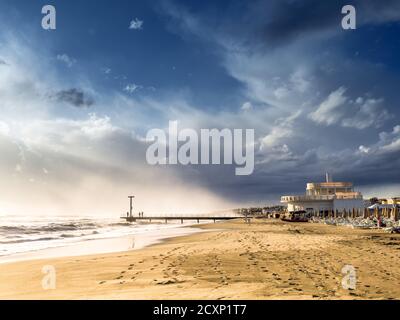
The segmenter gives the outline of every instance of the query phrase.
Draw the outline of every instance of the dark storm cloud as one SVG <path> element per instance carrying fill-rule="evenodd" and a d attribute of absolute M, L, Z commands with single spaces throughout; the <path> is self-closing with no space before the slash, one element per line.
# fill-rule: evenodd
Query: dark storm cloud
<path fill-rule="evenodd" d="M 341 2 L 312 0 L 308 1 L 279 1 L 279 5 L 274 5 L 272 9 L 273 11 L 272 18 L 259 28 L 261 29 L 255 33 L 269 45 L 279 45 L 309 33 L 314 33 L 323 31 L 334 26 L 338 27 L 340 23 Z M 265 4 L 265 12 L 270 6 L 267 2 L 263 1 Z"/>
<path fill-rule="evenodd" d="M 174 26 L 192 42 L 194 35 L 206 42 L 208 47 L 213 43 L 220 49 L 221 59 L 228 73 L 241 82 L 249 100 L 270 106 L 276 115 L 265 119 L 265 125 L 261 127 L 254 124 L 258 138 L 267 137 L 268 144 L 263 153 L 255 155 L 257 161 L 254 174 L 250 176 L 238 177 L 234 175 L 234 167 L 225 166 L 219 167 L 181 168 L 177 174 L 182 175 L 189 181 L 194 181 L 223 197 L 234 201 L 255 202 L 261 199 L 278 201 L 280 194 L 303 193 L 308 181 L 323 181 L 327 171 L 333 174 L 334 179 L 354 182 L 358 186 L 382 185 L 400 182 L 400 148 L 395 149 L 397 137 L 386 143 L 386 149 L 380 149 L 381 145 L 374 145 L 382 133 L 398 125 L 398 107 L 399 95 L 395 85 L 399 82 L 399 75 L 385 59 L 383 53 L 388 47 L 375 49 L 383 54 L 378 60 L 367 53 L 360 58 L 356 52 L 356 46 L 351 47 L 354 51 L 347 51 L 352 37 L 343 37 L 341 9 L 345 5 L 355 5 L 357 14 L 357 34 L 361 37 L 371 29 L 364 26 L 373 26 L 377 30 L 383 24 L 400 20 L 400 1 L 390 0 L 385 1 L 363 0 L 350 1 L 294 0 L 265 0 L 237 3 L 218 16 L 213 10 L 195 10 L 188 5 L 171 5 L 166 10 L 174 22 Z M 308 115 L 322 111 L 327 116 L 332 116 L 333 121 L 317 121 Z M 287 121 L 274 121 L 279 118 L 286 119 L 299 108 L 302 115 L 292 120 L 293 124 L 284 126 Z M 343 102 L 336 102 L 329 96 L 344 87 Z M 391 142 L 393 150 L 387 151 Z M 374 38 L 368 38 L 371 42 L 373 47 Z M 364 144 L 366 149 L 358 150 Z"/>
<path fill-rule="evenodd" d="M 94 104 L 94 102 L 92 98 L 86 96 L 86 94 L 81 90 L 80 89 L 72 88 L 73 89 L 59 91 L 55 96 L 56 96 L 57 100 L 68 103 L 78 108 L 82 108 L 89 107 Z"/>
<path fill-rule="evenodd" d="M 351 181 L 355 181 L 358 185 L 368 186 L 369 185 L 394 184 L 398 184 L 400 180 L 400 171 L 396 169 L 400 167 L 400 152 L 398 151 L 391 154 L 380 155 L 372 158 L 367 158 L 361 161 L 352 167 L 345 168 L 340 172 L 340 176 L 347 179 L 351 179 Z"/>
<path fill-rule="evenodd" d="M 358 190 L 360 186 L 364 187 L 400 183 L 400 171 L 396 169 L 400 167 L 400 149 L 390 152 L 378 153 L 367 155 L 363 155 L 354 150 L 347 150 L 334 154 L 327 154 L 323 157 L 318 156 L 313 152 L 311 157 L 308 152 L 295 161 L 288 161 L 280 166 L 276 164 L 260 164 L 256 166 L 256 171 L 250 176 L 234 176 L 234 167 L 228 166 L 209 166 L 201 168 L 201 173 L 191 176 L 193 169 L 180 167 L 180 173 L 191 179 L 196 179 L 196 183 L 233 202 L 256 203 L 278 202 L 281 195 L 304 194 L 307 182 L 322 182 L 325 178 L 325 172 L 329 172 L 335 181 L 346 181 L 353 182 Z"/>
<path fill-rule="evenodd" d="M 355 6 L 357 15 L 357 27 L 367 24 L 376 24 L 400 20 L 400 2 L 395 0 L 385 0 L 381 1 L 369 0 L 361 0 L 349 1 L 345 0 L 333 1 L 309 0 L 280 0 L 278 1 L 262 0 L 249 3 L 247 9 L 243 15 L 240 26 L 243 29 L 240 34 L 245 37 L 252 37 L 254 41 L 258 41 L 268 46 L 280 46 L 297 39 L 315 34 L 320 34 L 335 33 L 341 31 L 341 21 L 344 15 L 341 12 L 344 5 L 351 5 Z M 239 30 L 231 25 L 230 29 L 236 32 Z M 247 29 L 252 29 L 249 33 Z"/>

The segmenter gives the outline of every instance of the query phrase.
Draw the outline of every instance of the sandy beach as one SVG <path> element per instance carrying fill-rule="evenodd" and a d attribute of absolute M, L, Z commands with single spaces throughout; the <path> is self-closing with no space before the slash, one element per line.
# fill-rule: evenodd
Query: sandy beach
<path fill-rule="evenodd" d="M 249 226 L 241 220 L 226 222 L 201 226 L 206 232 L 168 239 L 161 243 L 134 251 L 97 255 L 17 262 L 0 265 L 0 299 L 7 299 L 400 299 L 400 235 L 393 235 L 374 230 L 357 230 L 346 227 L 336 227 L 319 224 L 285 223 L 273 220 L 255 220 Z M 356 271 L 356 290 L 342 289 L 342 268 L 346 265 L 353 265 Z M 54 266 L 56 271 L 56 289 L 44 290 L 42 286 L 42 268 L 46 265 Z"/>

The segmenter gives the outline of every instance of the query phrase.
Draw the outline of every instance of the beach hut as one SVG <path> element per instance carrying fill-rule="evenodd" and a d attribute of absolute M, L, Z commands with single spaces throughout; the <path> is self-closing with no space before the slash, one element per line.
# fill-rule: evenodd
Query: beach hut
<path fill-rule="evenodd" d="M 394 221 L 398 221 L 399 219 L 399 211 L 397 205 L 395 205 L 393 209 L 393 213 Z"/>
<path fill-rule="evenodd" d="M 363 218 L 365 219 L 369 217 L 369 209 L 368 208 L 364 208 L 364 213 Z"/>

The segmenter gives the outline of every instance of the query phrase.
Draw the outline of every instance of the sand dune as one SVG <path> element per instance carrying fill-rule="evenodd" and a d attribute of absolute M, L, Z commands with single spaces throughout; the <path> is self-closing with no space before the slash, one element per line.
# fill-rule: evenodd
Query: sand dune
<path fill-rule="evenodd" d="M 202 226 L 210 232 L 170 239 L 161 244 L 135 251 L 123 253 L 49 260 L 31 261 L 0 265 L 0 298 L 5 299 L 195 299 L 400 299 L 400 236 L 387 234 L 377 231 L 355 230 L 345 227 L 337 227 L 315 224 L 285 224 L 279 221 L 257 220 L 248 225 L 241 220 Z M 57 284 L 55 290 L 43 290 L 41 282 L 44 276 L 41 271 L 44 265 L 53 265 L 57 272 Z M 344 276 L 341 271 L 345 265 L 353 265 L 356 271 L 357 281 L 355 290 L 344 290 L 341 283 Z"/>

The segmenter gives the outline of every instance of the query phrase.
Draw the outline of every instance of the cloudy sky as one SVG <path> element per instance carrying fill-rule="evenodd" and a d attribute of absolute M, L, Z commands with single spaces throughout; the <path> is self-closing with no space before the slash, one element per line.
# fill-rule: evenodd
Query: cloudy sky
<path fill-rule="evenodd" d="M 135 209 L 147 212 L 195 212 L 277 202 L 281 194 L 304 193 L 306 181 L 320 181 L 328 170 L 336 180 L 353 181 L 365 195 L 400 196 L 400 105 L 400 2 L 395 0 L 332 1 L 306 0 L 234 1 L 65 1 L 0 1 L 0 213 L 49 214 L 100 214 L 117 215 L 127 209 L 127 194 L 136 194 Z M 208 128 L 255 129 L 256 164 L 254 173 L 249 176 L 235 176 L 234 166 L 148 166 L 145 157 L 147 147 L 146 134 L 152 128 L 167 128 L 169 120 L 177 120 L 180 128 Z M 357 30 L 341 29 L 341 7 L 351 2 L 357 8 Z M 57 10 L 57 29 L 52 31 L 41 29 L 42 6 L 51 2 Z"/>

